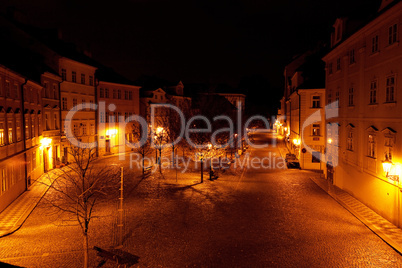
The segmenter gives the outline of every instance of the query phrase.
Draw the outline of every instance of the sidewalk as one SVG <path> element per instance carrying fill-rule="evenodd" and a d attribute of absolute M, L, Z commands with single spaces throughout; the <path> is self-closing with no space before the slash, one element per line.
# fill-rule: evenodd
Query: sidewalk
<path fill-rule="evenodd" d="M 11 234 L 20 228 L 25 221 L 47 191 L 49 187 L 45 185 L 51 183 L 51 179 L 56 177 L 63 172 L 59 169 L 54 169 L 49 172 L 44 174 L 38 178 L 27 191 L 24 192 L 4 210 L 0 214 L 0 238 L 7 235 Z"/>
<path fill-rule="evenodd" d="M 332 185 L 326 179 L 318 178 L 309 178 L 316 184 L 325 191 L 340 204 L 357 218 L 384 241 L 402 255 L 402 230 L 385 219 L 366 206 L 346 192 L 336 186 Z"/>
<path fill-rule="evenodd" d="M 19 229 L 38 204 L 47 191 L 49 187 L 46 187 L 52 182 L 48 179 L 53 179 L 62 173 L 61 168 L 56 168 L 42 175 L 32 184 L 28 190 L 24 192 L 15 200 L 4 210 L 0 214 L 0 238 L 8 235 L 13 233 Z M 113 157 L 120 155 L 119 153 L 99 157 L 96 161 L 106 158 Z M 122 154 L 127 154 L 132 152 L 126 152 Z"/>

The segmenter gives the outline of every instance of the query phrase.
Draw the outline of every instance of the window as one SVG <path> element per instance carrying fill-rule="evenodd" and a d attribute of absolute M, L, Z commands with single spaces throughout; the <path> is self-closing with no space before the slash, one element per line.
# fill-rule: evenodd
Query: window
<path fill-rule="evenodd" d="M 341 60 L 339 57 L 337 60 L 337 64 L 336 69 L 337 71 L 341 70 Z"/>
<path fill-rule="evenodd" d="M 36 151 L 33 151 L 32 156 L 32 170 L 36 169 L 36 163 L 37 165 L 36 158 Z"/>
<path fill-rule="evenodd" d="M 86 136 L 87 134 L 87 127 L 86 123 L 83 123 L 82 126 L 82 132 L 83 136 Z"/>
<path fill-rule="evenodd" d="M 25 138 L 28 139 L 30 138 L 29 128 L 30 124 L 29 126 L 29 120 L 27 117 L 25 120 Z"/>
<path fill-rule="evenodd" d="M 353 131 L 351 130 L 350 129 L 348 133 L 347 144 L 347 150 L 352 151 L 353 151 Z"/>
<path fill-rule="evenodd" d="M 7 79 L 5 85 L 5 93 L 6 97 L 10 97 L 10 83 Z"/>
<path fill-rule="evenodd" d="M 312 154 L 312 163 L 320 163 L 321 153 L 316 151 L 313 151 Z"/>
<path fill-rule="evenodd" d="M 133 92 L 131 91 L 129 91 L 129 100 L 132 100 L 133 98 Z"/>
<path fill-rule="evenodd" d="M 395 82 L 395 77 L 393 76 L 391 76 L 387 78 L 386 85 L 386 102 L 394 102 L 395 100 L 394 92 Z"/>
<path fill-rule="evenodd" d="M 340 99 L 340 92 L 338 88 L 338 92 L 337 90 L 335 97 L 336 107 L 339 107 L 340 105 L 339 101 Z"/>
<path fill-rule="evenodd" d="M 49 126 L 49 117 L 48 119 L 49 115 L 47 114 L 45 114 L 45 130 L 49 130 L 50 129 Z"/>
<path fill-rule="evenodd" d="M 374 53 L 378 52 L 378 35 L 374 36 L 372 39 L 372 43 L 371 52 Z"/>
<path fill-rule="evenodd" d="M 355 63 L 355 50 L 353 49 L 349 51 L 349 64 L 351 64 Z"/>
<path fill-rule="evenodd" d="M 312 129 L 312 135 L 315 136 L 320 136 L 320 124 L 313 124 Z"/>
<path fill-rule="evenodd" d="M 105 116 L 104 112 L 100 112 L 99 115 L 99 119 L 100 123 L 105 123 Z"/>
<path fill-rule="evenodd" d="M 385 141 L 384 145 L 385 149 L 385 153 L 388 154 L 389 160 L 392 160 L 393 153 L 394 137 L 389 136 L 385 136 Z"/>
<path fill-rule="evenodd" d="M 333 74 L 333 65 L 334 64 L 330 63 L 328 65 L 328 72 L 329 74 Z"/>
<path fill-rule="evenodd" d="M 76 72 L 74 71 L 72 71 L 72 82 L 76 82 Z"/>
<path fill-rule="evenodd" d="M 86 109 L 86 100 L 84 99 L 82 99 L 82 109 Z"/>
<path fill-rule="evenodd" d="M 327 100 L 327 104 L 329 104 L 329 106 L 332 102 L 332 91 L 330 90 L 328 91 Z"/>
<path fill-rule="evenodd" d="M 58 125 L 58 121 L 57 114 L 54 114 L 54 119 L 53 117 L 54 123 L 54 129 L 59 129 Z"/>
<path fill-rule="evenodd" d="M 17 128 L 16 126 L 17 141 L 21 141 L 22 140 L 21 135 L 21 123 L 22 122 L 18 121 L 16 123 Z"/>
<path fill-rule="evenodd" d="M 124 95 L 124 99 L 127 100 L 129 99 L 128 92 L 126 89 L 124 93 L 126 93 Z"/>
<path fill-rule="evenodd" d="M 156 95 L 153 97 L 157 100 L 158 99 L 158 95 Z"/>
<path fill-rule="evenodd" d="M 91 109 L 95 109 L 94 105 L 94 101 L 92 100 L 90 100 L 90 107 Z"/>
<path fill-rule="evenodd" d="M 375 151 L 376 141 L 375 136 L 370 134 L 368 137 L 368 156 L 374 158 L 375 158 L 376 153 Z"/>
<path fill-rule="evenodd" d="M 10 121 L 8 125 L 8 143 L 11 144 L 14 142 L 13 137 L 13 129 L 12 125 L 13 125 L 11 121 Z"/>
<path fill-rule="evenodd" d="M 73 98 L 73 110 L 77 110 L 77 106 L 76 108 L 77 104 L 77 99 L 75 98 Z"/>
<path fill-rule="evenodd" d="M 121 90 L 119 88 L 118 93 L 118 99 L 121 99 Z"/>
<path fill-rule="evenodd" d="M 13 97 L 17 99 L 19 98 L 19 92 L 18 88 L 19 88 L 18 84 L 14 84 L 13 87 Z"/>
<path fill-rule="evenodd" d="M 105 98 L 109 98 L 109 89 L 105 88 Z"/>
<path fill-rule="evenodd" d="M 57 87 L 54 83 L 53 86 L 53 92 L 52 96 L 55 100 L 56 99 L 58 98 L 57 93 Z"/>
<path fill-rule="evenodd" d="M 113 99 L 117 99 L 117 90 L 115 89 L 113 89 Z"/>
<path fill-rule="evenodd" d="M 106 112 L 106 115 L 105 120 L 107 124 L 109 121 L 109 112 Z"/>
<path fill-rule="evenodd" d="M 320 105 L 320 96 L 313 96 L 312 99 L 312 108 L 318 108 L 322 107 Z"/>
<path fill-rule="evenodd" d="M 79 136 L 79 129 L 78 124 L 74 124 L 73 127 L 73 133 L 75 137 Z"/>
<path fill-rule="evenodd" d="M 31 129 L 32 137 L 35 137 L 35 119 L 33 118 L 31 118 Z"/>
<path fill-rule="evenodd" d="M 4 124 L 2 121 L 0 124 L 0 146 L 6 145 L 5 144 L 5 138 L 4 134 L 5 136 L 4 129 Z"/>
<path fill-rule="evenodd" d="M 94 85 L 94 80 L 93 76 L 89 76 L 89 85 L 92 86 Z"/>
<path fill-rule="evenodd" d="M 388 38 L 388 43 L 389 45 L 393 44 L 397 42 L 397 24 L 395 24 L 389 27 Z"/>
<path fill-rule="evenodd" d="M 349 106 L 353 106 L 354 104 L 354 88 L 352 87 L 350 88 L 349 89 Z"/>
<path fill-rule="evenodd" d="M 63 97 L 62 100 L 62 110 L 67 110 L 67 98 Z"/>
<path fill-rule="evenodd" d="M 372 82 L 371 80 L 370 89 L 370 102 L 368 103 L 373 104 L 377 103 L 377 98 L 376 100 L 377 94 L 377 80 L 373 80 Z"/>
<path fill-rule="evenodd" d="M 85 84 L 85 74 L 81 74 L 81 84 Z"/>
<path fill-rule="evenodd" d="M 66 69 L 62 69 L 61 72 L 62 80 L 65 81 L 66 79 Z"/>
<path fill-rule="evenodd" d="M 104 98 L 104 89 L 102 88 L 100 88 L 100 98 Z"/>
<path fill-rule="evenodd" d="M 95 125 L 91 123 L 90 126 L 90 135 L 94 135 L 95 133 Z"/>

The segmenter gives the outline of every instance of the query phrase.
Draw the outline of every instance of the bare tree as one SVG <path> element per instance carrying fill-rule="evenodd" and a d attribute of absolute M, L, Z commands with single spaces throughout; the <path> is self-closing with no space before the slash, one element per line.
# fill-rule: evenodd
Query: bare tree
<path fill-rule="evenodd" d="M 135 142 L 135 146 L 132 150 L 140 155 L 141 155 L 142 167 L 142 174 L 144 177 L 145 171 L 145 158 L 150 154 L 152 150 L 150 138 L 150 129 L 149 131 L 148 129 L 146 133 L 148 133 L 145 141 L 143 144 L 140 143 L 142 130 L 141 132 L 141 125 L 138 123 L 135 123 L 131 124 L 131 131 L 133 138 L 133 142 Z"/>
<path fill-rule="evenodd" d="M 88 233 L 90 221 L 97 216 L 94 209 L 101 203 L 111 199 L 118 192 L 119 170 L 109 166 L 95 164 L 95 156 L 96 152 L 95 148 L 83 148 L 71 146 L 69 152 L 73 159 L 73 163 L 61 169 L 62 173 L 52 183 L 48 185 L 53 192 L 51 199 L 46 198 L 46 203 L 57 209 L 58 214 L 64 219 L 80 226 L 83 237 L 84 259 L 84 267 L 88 267 L 89 257 Z"/>

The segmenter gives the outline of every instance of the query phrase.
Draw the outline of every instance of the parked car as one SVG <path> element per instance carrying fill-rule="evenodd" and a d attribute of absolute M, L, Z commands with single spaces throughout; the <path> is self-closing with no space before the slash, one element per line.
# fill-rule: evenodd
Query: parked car
<path fill-rule="evenodd" d="M 288 168 L 300 168 L 300 164 L 297 158 L 296 159 L 296 155 L 288 153 L 287 155 L 286 153 L 285 161 L 287 165 Z"/>

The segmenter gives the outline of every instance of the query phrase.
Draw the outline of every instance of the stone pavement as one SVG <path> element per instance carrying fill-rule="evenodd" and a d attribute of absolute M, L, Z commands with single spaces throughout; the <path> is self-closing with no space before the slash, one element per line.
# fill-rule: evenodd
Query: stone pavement
<path fill-rule="evenodd" d="M 346 192 L 330 183 L 326 179 L 320 178 L 309 178 L 314 182 L 351 213 L 357 218 L 384 241 L 402 255 L 402 230 L 385 219 Z"/>
<path fill-rule="evenodd" d="M 56 169 L 44 174 L 36 181 L 32 184 L 28 190 L 23 193 L 12 203 L 4 210 L 0 214 L 0 237 L 2 237 L 11 234 L 20 228 L 25 221 L 37 205 L 48 189 L 48 185 L 52 182 L 52 180 L 63 172 L 59 169 Z"/>
<path fill-rule="evenodd" d="M 329 183 L 326 179 L 317 177 L 313 178 L 309 178 L 315 183 L 357 218 L 384 241 L 398 252 L 402 254 L 402 230 L 385 219 L 366 206 L 348 193 L 337 187 Z M 282 158 L 289 152 L 287 148 L 284 144 L 284 142 L 279 141 L 278 145 Z"/>
<path fill-rule="evenodd" d="M 19 229 L 31 213 L 35 208 L 47 191 L 49 187 L 46 185 L 50 185 L 53 180 L 63 172 L 61 169 L 54 169 L 44 174 L 40 177 L 32 184 L 28 190 L 23 193 L 4 210 L 0 214 L 0 238 L 13 233 Z M 106 158 L 118 156 L 120 154 L 113 154 L 104 156 L 98 158 L 98 160 Z M 132 152 L 126 152 L 125 155 Z"/>

